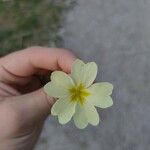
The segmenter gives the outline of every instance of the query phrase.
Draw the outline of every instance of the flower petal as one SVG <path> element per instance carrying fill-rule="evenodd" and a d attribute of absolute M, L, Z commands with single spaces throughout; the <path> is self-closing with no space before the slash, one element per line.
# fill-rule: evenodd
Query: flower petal
<path fill-rule="evenodd" d="M 82 129 L 83 129 L 88 125 L 88 121 L 86 116 L 85 111 L 83 107 L 81 105 L 77 104 L 76 109 L 76 111 L 73 117 L 74 121 L 75 124 L 77 128 Z"/>
<path fill-rule="evenodd" d="M 88 88 L 92 93 L 95 92 L 93 93 L 98 93 L 102 95 L 111 95 L 112 94 L 113 86 L 111 83 L 107 82 L 99 82 L 101 83 L 96 83 L 92 85 Z"/>
<path fill-rule="evenodd" d="M 73 65 L 71 72 L 71 76 L 76 84 L 80 83 L 80 79 L 82 75 L 83 70 L 83 66 L 86 64 L 84 62 L 78 59 L 76 59 Z"/>
<path fill-rule="evenodd" d="M 95 62 L 92 62 L 85 64 L 83 68 L 83 73 L 81 77 L 80 75 L 81 81 L 85 86 L 86 87 L 88 87 L 92 84 L 96 77 L 97 73 L 97 66 Z"/>
<path fill-rule="evenodd" d="M 58 115 L 58 119 L 60 124 L 64 124 L 71 120 L 72 117 L 75 112 L 75 109 L 76 103 L 73 103 L 68 100 L 70 99 L 59 99 L 59 101 L 58 99 L 52 107 L 51 111 L 52 115 Z"/>
<path fill-rule="evenodd" d="M 113 105 L 113 101 L 111 97 L 109 96 L 105 96 L 100 98 L 98 99 L 100 100 L 95 100 L 95 104 L 94 105 L 101 108 L 107 108 L 112 106 Z"/>
<path fill-rule="evenodd" d="M 89 87 L 92 84 L 96 77 L 97 73 L 97 66 L 95 62 L 92 62 L 85 64 L 80 60 L 76 60 L 73 66 L 73 68 L 71 74 L 71 75 L 74 80 L 76 84 L 80 84 L 80 83 L 84 84 L 85 87 Z"/>
<path fill-rule="evenodd" d="M 64 110 L 64 112 L 63 112 L 60 115 L 58 115 L 58 119 L 60 124 L 65 124 L 70 121 L 75 112 L 75 106 L 76 106 L 75 103 L 74 104 L 72 103 L 74 105 L 68 106 L 69 107 Z M 69 108 L 70 107 L 70 108 Z"/>
<path fill-rule="evenodd" d="M 112 98 L 110 97 L 111 93 L 112 95 L 113 85 L 107 82 L 102 82 L 100 83 L 96 83 L 94 84 L 90 87 L 88 89 L 91 94 L 91 95 L 87 97 L 87 99 L 90 103 L 90 100 L 94 105 L 95 106 L 102 108 L 106 108 L 112 106 L 113 104 Z"/>
<path fill-rule="evenodd" d="M 68 95 L 67 91 L 64 89 L 51 82 L 48 82 L 44 87 L 44 89 L 45 93 L 49 96 L 58 98 L 63 97 L 67 97 Z"/>
<path fill-rule="evenodd" d="M 93 125 L 98 125 L 99 121 L 99 117 L 98 113 L 96 109 L 92 104 L 88 103 L 87 103 L 82 106 L 78 104 L 76 107 L 76 111 L 73 117 L 75 125 L 80 129 L 84 129 L 88 124 L 89 123 Z"/>
<path fill-rule="evenodd" d="M 63 88 L 67 89 L 72 86 L 74 85 L 74 83 L 71 77 L 67 74 L 61 71 L 54 71 L 51 75 L 51 81 L 55 84 L 61 88 Z"/>
<path fill-rule="evenodd" d="M 89 104 L 85 104 L 87 105 L 84 105 L 86 115 L 88 122 L 89 123 L 96 126 L 97 125 L 99 124 L 99 115 L 96 109 L 93 105 Z"/>

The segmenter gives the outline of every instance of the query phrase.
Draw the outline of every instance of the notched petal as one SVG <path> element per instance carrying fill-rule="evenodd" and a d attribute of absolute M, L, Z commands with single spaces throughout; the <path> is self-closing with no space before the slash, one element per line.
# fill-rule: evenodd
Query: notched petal
<path fill-rule="evenodd" d="M 88 105 L 88 103 L 83 107 L 85 107 L 85 111 L 88 122 L 89 123 L 95 126 L 99 124 L 99 115 L 95 107 L 89 103 Z"/>
<path fill-rule="evenodd" d="M 84 62 L 78 59 L 74 62 L 72 69 L 71 70 L 71 76 L 76 84 L 80 83 L 80 81 L 83 71 L 83 66 L 86 64 Z"/>
<path fill-rule="evenodd" d="M 68 95 L 68 94 L 66 90 L 58 86 L 52 82 L 48 82 L 44 87 L 44 92 L 49 96 L 58 98 L 63 97 L 69 96 Z"/>
<path fill-rule="evenodd" d="M 102 108 L 107 108 L 112 106 L 113 105 L 113 101 L 111 97 L 109 96 L 104 96 L 106 97 L 102 97 L 98 100 L 100 101 L 95 101 L 95 106 Z"/>
<path fill-rule="evenodd" d="M 67 99 L 61 99 L 57 100 L 55 104 L 53 106 L 51 110 L 52 115 L 56 116 L 57 115 L 58 115 L 58 119 L 60 124 L 64 124 L 71 120 L 72 117 L 75 112 L 75 109 L 76 103 L 73 103 L 71 102 Z"/>
<path fill-rule="evenodd" d="M 105 95 L 111 95 L 113 90 L 113 85 L 111 83 L 107 82 L 99 82 L 101 83 L 96 83 L 92 85 L 88 88 L 90 90 L 88 91 L 92 91 L 90 92 L 94 94 Z"/>
<path fill-rule="evenodd" d="M 67 74 L 61 71 L 54 71 L 51 75 L 51 81 L 57 85 L 63 88 L 67 89 L 72 86 L 74 85 L 74 83 L 71 77 Z"/>
<path fill-rule="evenodd" d="M 98 68 L 96 63 L 95 62 L 91 62 L 86 64 L 85 64 L 83 69 L 83 73 L 81 77 L 81 82 L 86 86 L 84 87 L 89 87 L 94 81 L 97 75 L 97 72 Z"/>
<path fill-rule="evenodd" d="M 75 104 L 72 105 L 67 107 L 62 113 L 58 115 L 58 119 L 60 124 L 64 124 L 68 123 L 71 119 L 75 112 Z"/>
<path fill-rule="evenodd" d="M 90 87 L 87 89 L 89 90 L 91 94 L 87 99 L 89 101 L 93 103 L 93 105 L 98 107 L 103 108 L 111 107 L 113 105 L 113 101 L 111 97 L 110 98 L 111 93 L 112 95 L 113 85 L 107 82 L 103 82 L 99 83 L 96 83 L 94 84 Z"/>
<path fill-rule="evenodd" d="M 84 108 L 79 105 L 76 106 L 76 111 L 73 117 L 74 121 L 76 127 L 80 129 L 84 129 L 86 126 L 87 128 L 88 122 L 85 112 Z"/>

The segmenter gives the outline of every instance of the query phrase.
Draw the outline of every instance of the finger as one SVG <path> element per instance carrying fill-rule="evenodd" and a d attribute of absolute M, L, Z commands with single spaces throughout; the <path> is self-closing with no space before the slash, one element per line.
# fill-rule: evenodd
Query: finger
<path fill-rule="evenodd" d="M 36 91 L 28 94 L 17 96 L 13 96 L 15 97 L 8 98 L 4 101 L 5 103 L 6 104 L 10 106 L 9 108 L 9 110 L 11 106 L 11 108 L 12 114 L 16 114 L 15 118 L 17 118 L 15 122 L 21 126 L 29 126 L 33 124 L 36 124 L 40 122 L 46 118 L 49 113 L 50 115 L 50 111 L 52 104 L 53 106 L 53 98 L 49 98 L 43 91 L 43 89 L 40 89 Z"/>
<path fill-rule="evenodd" d="M 13 53 L 2 58 L 1 57 L 0 64 L 0 72 L 1 72 L 0 76 L 0 80 L 6 81 L 9 82 L 18 82 L 16 83 L 28 82 L 29 78 L 26 78 L 36 73 L 41 69 L 54 71 L 55 70 L 62 70 L 65 72 L 70 72 L 71 67 L 73 62 L 76 58 L 74 54 L 73 55 L 70 51 L 63 49 L 53 48 L 37 47 L 34 47 Z"/>

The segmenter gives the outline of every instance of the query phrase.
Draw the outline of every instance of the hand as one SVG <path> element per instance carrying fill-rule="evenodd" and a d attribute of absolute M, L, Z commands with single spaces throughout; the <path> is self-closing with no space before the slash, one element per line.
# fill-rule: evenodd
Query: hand
<path fill-rule="evenodd" d="M 46 76 L 48 72 L 56 70 L 62 70 L 65 72 L 69 73 L 73 62 L 76 58 L 72 53 L 66 50 L 62 49 L 52 48 L 33 47 L 24 50 L 13 53 L 4 57 L 0 59 L 0 150 L 32 150 L 39 136 L 44 121 L 50 112 L 50 109 L 53 103 L 53 99 L 47 97 L 43 91 L 41 83 L 38 76 Z"/>

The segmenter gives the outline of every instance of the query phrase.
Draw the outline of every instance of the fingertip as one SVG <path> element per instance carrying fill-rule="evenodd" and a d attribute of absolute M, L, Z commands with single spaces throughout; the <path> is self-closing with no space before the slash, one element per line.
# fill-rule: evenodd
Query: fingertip
<path fill-rule="evenodd" d="M 75 54 L 70 50 L 66 49 L 61 49 L 62 55 L 60 55 L 60 58 L 58 60 L 58 64 L 59 66 L 64 72 L 69 73 L 71 72 L 71 69 L 74 62 L 77 58 Z"/>
<path fill-rule="evenodd" d="M 52 55 L 51 56 L 51 59 L 53 63 L 52 62 L 51 65 L 52 71 L 53 69 L 54 68 L 54 70 L 56 70 L 56 68 L 61 70 L 67 73 L 70 73 L 72 65 L 73 65 L 73 63 L 77 58 L 75 54 L 70 50 L 65 48 L 58 48 L 46 47 L 35 46 L 28 48 L 29 52 L 35 56 L 33 57 L 38 57 L 40 56 L 38 55 L 45 56 L 43 55 L 48 56 Z M 37 55 L 37 56 L 35 54 L 35 50 Z M 55 63 L 53 62 L 57 61 L 57 63 Z M 54 66 L 54 67 L 52 67 L 52 63 Z M 35 64 L 37 64 L 36 62 Z"/>

